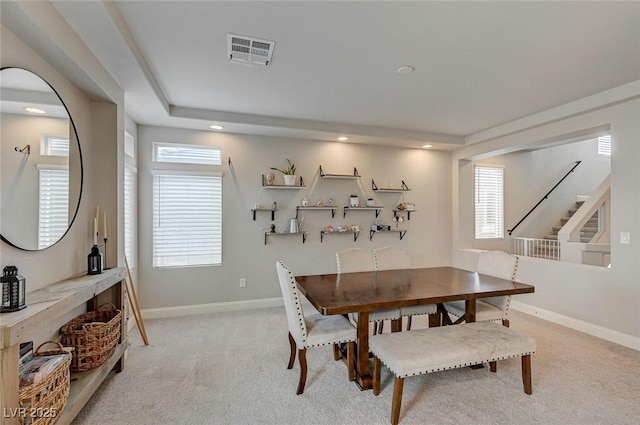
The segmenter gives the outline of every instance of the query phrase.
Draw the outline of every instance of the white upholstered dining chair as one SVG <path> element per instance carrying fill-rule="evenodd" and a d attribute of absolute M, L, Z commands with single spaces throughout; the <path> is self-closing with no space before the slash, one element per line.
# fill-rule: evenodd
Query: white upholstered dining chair
<path fill-rule="evenodd" d="M 381 271 L 386 270 L 408 269 L 412 268 L 410 254 L 408 250 L 404 248 L 395 246 L 388 246 L 374 250 L 374 258 L 376 269 Z M 412 321 L 412 317 L 416 315 L 433 314 L 437 314 L 437 306 L 434 304 L 420 305 L 404 307 L 400 307 L 400 313 L 402 317 L 407 317 L 407 330 L 411 330 Z"/>
<path fill-rule="evenodd" d="M 376 267 L 374 254 L 372 250 L 361 248 L 350 248 L 336 252 L 337 268 L 339 273 L 349 273 L 375 271 Z M 374 322 L 374 335 L 382 331 L 384 320 L 401 320 L 402 317 L 399 308 L 388 309 L 372 311 L 369 314 L 369 323 Z M 350 319 L 357 323 L 358 317 L 358 313 L 349 313 Z"/>
<path fill-rule="evenodd" d="M 495 251 L 484 251 L 480 253 L 476 271 L 481 274 L 492 276 L 513 281 L 517 281 L 517 270 L 519 257 L 502 251 L 493 250 Z M 504 326 L 509 327 L 509 320 L 510 296 L 500 296 L 496 297 L 484 298 L 476 300 L 476 321 L 490 321 L 501 322 Z M 462 318 L 465 313 L 465 301 L 455 301 L 453 302 L 444 303 L 446 310 L 452 315 L 458 318 Z"/>
<path fill-rule="evenodd" d="M 334 344 L 334 354 L 336 354 L 336 344 L 347 344 L 348 379 L 352 382 L 355 378 L 355 351 L 356 329 L 349 320 L 340 315 L 325 316 L 315 313 L 306 315 L 303 310 L 301 299 L 293 272 L 283 263 L 277 260 L 276 267 L 286 312 L 289 330 L 290 354 L 288 369 L 293 368 L 297 349 L 300 366 L 300 373 L 297 391 L 298 396 L 303 393 L 306 381 L 307 370 L 306 353 L 307 348 Z M 338 355 L 334 359 L 339 360 Z"/>

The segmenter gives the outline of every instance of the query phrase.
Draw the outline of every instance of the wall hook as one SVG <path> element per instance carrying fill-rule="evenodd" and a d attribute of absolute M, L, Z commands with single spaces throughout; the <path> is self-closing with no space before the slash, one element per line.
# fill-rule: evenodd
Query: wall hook
<path fill-rule="evenodd" d="M 16 152 L 25 153 L 28 155 L 30 154 L 30 144 L 27 144 L 24 148 L 20 149 L 19 147 L 15 147 L 14 149 Z"/>

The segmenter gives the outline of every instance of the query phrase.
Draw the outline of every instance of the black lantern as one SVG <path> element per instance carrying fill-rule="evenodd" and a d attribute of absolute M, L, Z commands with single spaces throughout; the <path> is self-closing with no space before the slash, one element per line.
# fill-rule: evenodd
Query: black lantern
<path fill-rule="evenodd" d="M 103 271 L 103 256 L 99 249 L 97 245 L 94 245 L 91 249 L 90 253 L 88 256 L 88 274 L 90 275 L 101 274 Z"/>
<path fill-rule="evenodd" d="M 0 312 L 9 312 L 21 310 L 26 307 L 25 299 L 26 293 L 26 281 L 24 277 L 18 274 L 18 270 L 16 266 L 6 266 L 3 270 L 3 274 L 0 279 L 2 286 L 2 303 L 0 307 Z"/>

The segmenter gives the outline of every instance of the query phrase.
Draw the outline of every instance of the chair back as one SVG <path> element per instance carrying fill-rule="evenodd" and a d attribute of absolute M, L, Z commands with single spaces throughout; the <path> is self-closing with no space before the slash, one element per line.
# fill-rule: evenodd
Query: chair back
<path fill-rule="evenodd" d="M 336 256 L 338 273 L 347 273 L 358 272 L 375 271 L 375 262 L 373 253 L 370 249 L 356 248 L 350 248 L 345 250 L 336 252 Z"/>
<path fill-rule="evenodd" d="M 477 269 L 477 272 L 483 274 L 513 281 L 516 281 L 518 257 L 505 252 L 504 251 L 484 251 L 480 253 Z M 498 296 L 500 297 L 483 298 L 482 300 L 495 306 L 507 313 L 509 308 L 510 300 L 510 296 Z"/>
<path fill-rule="evenodd" d="M 376 270 L 386 270 L 407 269 L 411 268 L 411 260 L 409 251 L 404 248 L 393 246 L 389 246 L 374 250 L 374 255 Z"/>
<path fill-rule="evenodd" d="M 282 294 L 288 322 L 289 331 L 299 347 L 305 346 L 307 335 L 307 329 L 301 303 L 301 299 L 293 273 L 282 261 L 276 261 L 276 267 L 279 281 Z"/>

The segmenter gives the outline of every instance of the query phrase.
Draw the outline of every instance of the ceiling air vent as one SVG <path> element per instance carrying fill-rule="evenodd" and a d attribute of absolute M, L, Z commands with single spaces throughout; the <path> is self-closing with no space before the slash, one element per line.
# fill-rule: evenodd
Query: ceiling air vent
<path fill-rule="evenodd" d="M 227 44 L 228 56 L 232 63 L 267 65 L 270 63 L 275 43 L 274 41 L 259 39 L 251 37 L 232 34 L 227 34 Z"/>

